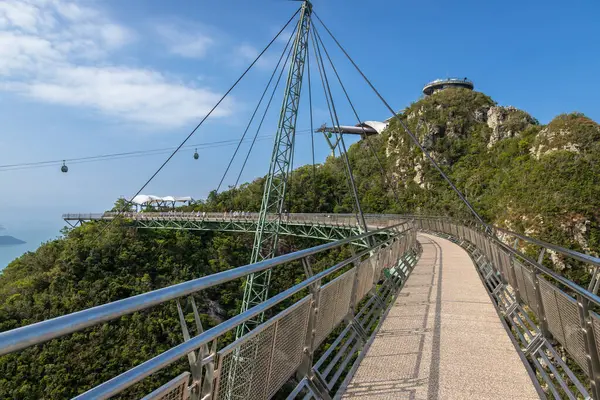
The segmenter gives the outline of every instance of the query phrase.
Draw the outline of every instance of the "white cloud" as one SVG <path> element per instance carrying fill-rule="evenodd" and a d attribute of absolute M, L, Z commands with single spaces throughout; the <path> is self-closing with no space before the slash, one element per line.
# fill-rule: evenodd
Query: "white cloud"
<path fill-rule="evenodd" d="M 163 75 L 155 71 L 123 67 L 87 67 L 70 67 L 62 70 L 61 74 L 45 81 L 30 83 L 20 89 L 29 96 L 53 103 L 87 107 L 126 119 L 145 122 L 149 124 L 174 125 L 193 120 L 207 113 L 221 96 L 206 89 L 196 89 L 170 81 Z M 218 108 L 213 115 L 218 116 L 230 115 L 230 107 L 226 103 L 224 107 Z"/>
<path fill-rule="evenodd" d="M 286 45 L 290 40 L 290 36 L 292 35 L 292 31 L 293 32 L 291 28 L 289 28 L 285 30 L 277 37 L 276 42 Z M 274 31 L 277 32 L 278 32 L 278 30 Z"/>
<path fill-rule="evenodd" d="M 236 64 L 248 65 L 253 62 L 260 53 L 260 51 L 253 46 L 248 44 L 242 44 L 235 47 L 233 53 L 233 59 Z M 255 65 L 259 68 L 264 69 L 272 69 L 276 64 L 279 57 L 268 53 L 274 53 L 274 49 L 270 49 L 268 52 L 262 55 Z"/>
<path fill-rule="evenodd" d="M 206 56 L 209 49 L 214 43 L 213 38 L 206 34 L 196 30 L 194 33 L 190 33 L 189 30 L 185 31 L 179 29 L 174 26 L 168 25 L 158 25 L 156 29 L 163 42 L 167 47 L 170 53 L 187 58 L 202 58 Z"/>
<path fill-rule="evenodd" d="M 40 101 L 69 106 L 91 109 L 103 114 L 130 121 L 165 127 L 183 126 L 197 120 L 206 113 L 221 95 L 209 89 L 196 87 L 197 82 L 187 83 L 167 74 L 151 69 L 116 64 L 110 60 L 119 51 L 136 40 L 136 36 L 130 29 L 113 21 L 102 10 L 69 0 L 14 0 L 9 3 L 0 1 L 0 90 L 10 91 Z M 210 43 L 196 37 L 177 50 L 183 55 L 199 57 Z M 231 115 L 232 101 L 217 109 L 215 116 Z"/>

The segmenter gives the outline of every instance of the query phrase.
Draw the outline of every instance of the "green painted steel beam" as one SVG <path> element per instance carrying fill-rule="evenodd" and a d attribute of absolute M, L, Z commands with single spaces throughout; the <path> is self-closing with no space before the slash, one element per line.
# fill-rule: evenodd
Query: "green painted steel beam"
<path fill-rule="evenodd" d="M 246 233 L 255 233 L 257 228 L 257 221 L 253 220 L 242 220 L 238 221 L 224 220 L 220 221 L 208 220 L 133 220 L 131 225 L 141 229 L 191 230 L 202 231 L 216 231 Z M 291 222 L 284 222 L 279 225 L 279 236 L 291 236 L 316 239 L 330 241 L 334 241 L 361 234 L 359 227 L 352 225 L 331 225 L 308 223 L 303 224 Z M 356 244 L 362 247 L 368 246 L 363 242 Z"/>

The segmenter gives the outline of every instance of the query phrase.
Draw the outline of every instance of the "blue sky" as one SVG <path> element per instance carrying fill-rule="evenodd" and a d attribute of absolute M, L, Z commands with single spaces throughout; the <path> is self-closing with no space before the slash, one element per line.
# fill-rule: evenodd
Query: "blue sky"
<path fill-rule="evenodd" d="M 174 146 L 180 142 L 300 4 L 281 0 L 254 1 L 71 0 L 16 0 L 0 3 L 0 164 L 23 163 Z M 544 123 L 561 112 L 580 111 L 600 121 L 598 105 L 600 58 L 598 49 L 600 4 L 592 1 L 509 1 L 499 2 L 453 1 L 392 2 L 388 1 L 324 0 L 313 2 L 316 10 L 392 105 L 399 110 L 418 98 L 424 82 L 443 76 L 470 77 L 477 87 L 500 103 L 522 108 Z M 62 225 L 60 213 L 99 211 L 109 208 L 118 196 L 132 196 L 167 156 L 163 155 L 99 163 L 70 165 L 69 174 L 61 174 L 57 167 L 0 172 L 0 223 L 7 229 L 2 233 L 30 236 L 30 249 L 45 237 L 54 237 Z M 234 148 L 230 146 L 200 150 L 200 159 L 194 162 L 190 148 L 178 155 L 144 192 L 148 194 L 203 197 L 216 186 Z M 239 138 L 284 43 L 278 40 L 274 48 L 189 143 L 201 143 Z M 338 53 L 329 46 L 363 120 L 385 119 L 388 113 Z M 267 172 L 271 143 L 265 139 L 259 143 L 242 178 L 250 180 Z M 296 165 L 310 162 L 309 135 L 299 136 Z M 319 87 L 315 87 L 315 124 L 326 122 L 325 108 Z M 275 131 L 276 112 L 271 113 L 261 134 L 270 135 Z M 355 123 L 349 110 L 340 97 L 339 110 L 344 122 Z M 322 161 L 329 151 L 321 138 L 317 142 L 317 157 Z M 298 130 L 309 128 L 305 106 L 299 117 Z M 24 233 L 28 229 L 39 231 L 35 235 Z M 231 184 L 235 179 L 234 173 L 225 182 Z M 274 112 L 281 103 L 277 97 Z"/>

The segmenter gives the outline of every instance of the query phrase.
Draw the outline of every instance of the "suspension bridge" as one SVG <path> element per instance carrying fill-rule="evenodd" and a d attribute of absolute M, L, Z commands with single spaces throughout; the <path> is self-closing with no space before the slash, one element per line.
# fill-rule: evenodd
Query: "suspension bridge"
<path fill-rule="evenodd" d="M 0 355 L 12 353 L 162 304 L 176 302 L 181 328 L 182 343 L 80 394 L 76 399 L 100 399 L 112 397 L 186 356 L 190 368 L 147 395 L 145 399 L 462 399 L 600 398 L 600 296 L 600 262 L 597 258 L 487 224 L 379 93 L 306 0 L 241 77 L 240 81 L 270 46 L 293 22 L 295 27 L 255 111 L 253 120 L 273 81 L 273 94 L 287 69 L 286 84 L 260 210 L 252 213 L 131 212 L 127 206 L 115 212 L 92 214 L 66 214 L 62 217 L 74 227 L 87 223 L 101 223 L 108 226 L 117 220 L 139 229 L 195 230 L 255 234 L 251 258 L 246 265 L 0 333 Z M 379 131 L 361 122 L 320 35 L 322 28 L 374 91 L 415 144 L 461 200 L 473 217 L 467 220 L 417 215 L 371 215 L 362 212 L 343 135 L 359 133 L 365 142 Z M 285 206 L 293 163 L 296 127 L 306 65 L 312 131 L 313 133 L 310 67 L 310 49 L 314 55 L 331 119 L 331 127 L 320 128 L 332 149 L 343 159 L 347 181 L 354 200 L 354 214 L 288 213 Z M 212 287 L 240 279 L 245 281 L 241 312 L 209 329 L 203 327 L 193 295 Z M 359 123 L 352 129 L 340 125 L 327 73 L 327 61 Z M 549 256 L 558 255 L 592 274 L 588 287 L 579 286 L 546 266 Z M 271 273 L 288 264 L 304 271 L 304 278 L 277 293 L 269 292 Z M 320 245 L 281 255 L 278 244 L 280 236 L 293 236 L 320 240 Z M 351 256 L 317 271 L 314 262 L 342 247 L 351 250 Z M 138 196 L 209 116 L 210 112 L 132 198 Z M 221 338 L 234 331 L 236 340 L 223 345 Z M 186 320 L 184 310 L 193 310 L 193 325 Z"/>

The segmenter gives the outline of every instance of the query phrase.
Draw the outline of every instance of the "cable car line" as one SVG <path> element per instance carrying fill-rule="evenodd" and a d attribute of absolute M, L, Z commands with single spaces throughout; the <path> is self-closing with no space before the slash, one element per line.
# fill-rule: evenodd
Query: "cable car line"
<path fill-rule="evenodd" d="M 144 156 L 150 156 L 163 154 L 174 151 L 175 147 L 163 148 L 116 153 L 82 157 L 43 161 L 0 165 L 0 172 L 37 168 L 60 165 L 68 163 L 73 164 L 77 164 L 89 162 L 105 161 L 128 158 L 132 158 Z M 240 139 L 234 139 L 230 140 L 226 140 L 193 144 L 184 146 L 181 148 L 189 148 L 202 149 L 231 146 L 238 143 Z M 261 135 L 258 140 L 265 140 L 272 139 L 274 135 Z M 298 132 L 309 133 L 309 128 Z M 244 140 L 245 143 L 250 142 L 249 138 L 248 140 Z"/>

